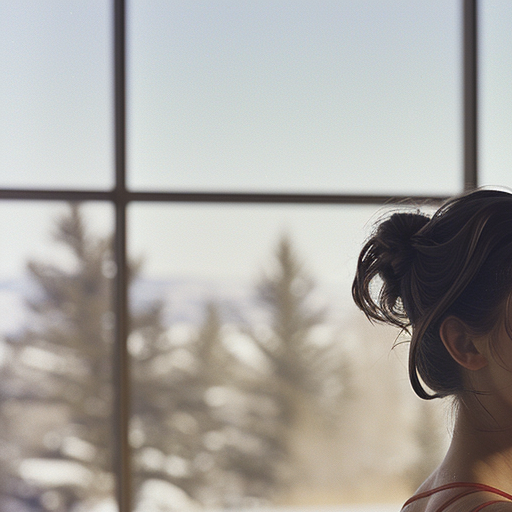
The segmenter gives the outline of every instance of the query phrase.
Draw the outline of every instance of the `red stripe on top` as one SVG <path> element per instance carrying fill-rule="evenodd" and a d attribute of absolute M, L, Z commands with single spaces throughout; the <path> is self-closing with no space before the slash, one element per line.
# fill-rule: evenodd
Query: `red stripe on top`
<path fill-rule="evenodd" d="M 508 503 L 508 502 L 501 500 L 492 500 L 494 501 L 489 501 L 474 508 L 471 512 L 479 512 L 484 508 L 490 505 L 498 503 Z"/>
<path fill-rule="evenodd" d="M 472 493 L 481 491 L 493 493 L 512 501 L 512 495 L 493 487 L 484 484 L 465 482 L 454 482 L 417 494 L 406 501 L 402 508 L 403 509 L 408 505 L 423 498 L 425 498 L 442 491 L 445 490 L 457 488 L 464 488 L 469 489 L 464 492 L 449 500 L 436 512 L 441 512 L 450 505 L 461 498 Z M 491 501 L 484 504 L 480 505 L 471 512 L 478 512 L 488 505 L 499 502 L 503 502 L 503 500 L 498 500 L 496 501 Z"/>

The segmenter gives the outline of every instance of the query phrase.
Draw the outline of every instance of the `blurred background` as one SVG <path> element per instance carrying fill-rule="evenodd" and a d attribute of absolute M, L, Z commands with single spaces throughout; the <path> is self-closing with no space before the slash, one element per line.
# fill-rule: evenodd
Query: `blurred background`
<path fill-rule="evenodd" d="M 395 209 L 432 210 L 441 199 L 463 191 L 462 1 L 449 0 L 246 0 L 128 0 L 126 6 L 126 184 L 128 192 L 141 192 L 126 205 L 130 402 L 131 492 L 134 512 L 175 512 L 223 510 L 381 512 L 396 510 L 441 460 L 450 434 L 451 403 L 425 403 L 414 397 L 407 380 L 407 336 L 387 327 L 371 325 L 351 303 L 350 289 L 360 248 L 377 220 Z M 114 298 L 119 256 L 115 254 L 115 171 L 113 5 L 108 0 L 1 0 L 0 13 L 0 241 L 0 508 L 8 512 L 117 512 L 114 469 L 116 429 L 115 325 L 121 308 Z M 512 29 L 512 4 L 506 0 L 478 1 L 479 112 L 478 185 L 511 186 L 512 49 L 507 40 Z M 293 194 L 353 198 L 335 201 L 293 200 Z M 272 194 L 288 200 L 254 202 L 257 194 Z M 164 193 L 158 202 L 147 198 Z"/>

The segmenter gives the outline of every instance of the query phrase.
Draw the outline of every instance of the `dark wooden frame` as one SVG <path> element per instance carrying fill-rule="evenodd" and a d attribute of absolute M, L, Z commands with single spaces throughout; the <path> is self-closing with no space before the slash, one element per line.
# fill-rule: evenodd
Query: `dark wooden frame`
<path fill-rule="evenodd" d="M 113 416 L 114 466 L 117 482 L 117 497 L 120 512 L 131 512 L 131 484 L 130 451 L 128 439 L 128 430 L 130 415 L 130 389 L 129 358 L 126 344 L 129 317 L 127 291 L 126 206 L 132 202 L 208 203 L 325 204 L 381 204 L 430 201 L 441 201 L 446 198 L 439 196 L 423 196 L 352 194 L 315 194 L 200 192 L 140 192 L 128 190 L 126 186 L 126 0 L 113 0 L 114 40 L 115 188 L 109 191 L 80 190 L 12 189 L 0 189 L 0 200 L 34 200 L 47 201 L 58 200 L 103 201 L 110 202 L 115 207 L 115 256 L 117 267 L 115 286 L 116 338 L 114 356 L 114 382 L 115 396 Z M 478 186 L 478 124 L 477 15 L 477 0 L 461 0 L 462 15 L 463 67 L 463 190 L 470 190 Z"/>

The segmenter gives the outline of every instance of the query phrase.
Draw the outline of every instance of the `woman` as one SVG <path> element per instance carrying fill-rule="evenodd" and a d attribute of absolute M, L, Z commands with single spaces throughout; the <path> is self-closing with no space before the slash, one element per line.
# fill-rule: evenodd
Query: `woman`
<path fill-rule="evenodd" d="M 512 194 L 500 191 L 478 190 L 447 202 L 431 218 L 421 213 L 396 213 L 380 224 L 361 252 L 353 287 L 353 299 L 370 319 L 395 325 L 410 332 L 409 376 L 414 390 L 423 399 L 453 396 L 458 407 L 451 444 L 445 459 L 404 506 L 402 512 L 512 512 Z"/>

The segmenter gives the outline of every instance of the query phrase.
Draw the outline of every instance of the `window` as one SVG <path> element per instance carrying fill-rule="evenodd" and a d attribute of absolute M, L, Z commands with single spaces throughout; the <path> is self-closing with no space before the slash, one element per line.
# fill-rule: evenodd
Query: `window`
<path fill-rule="evenodd" d="M 115 0 L 51 2 L 15 0 L 0 6 L 0 62 L 6 78 L 0 85 L 2 114 L 0 185 L 0 229 L 5 243 L 0 272 L 1 333 L 0 374 L 3 383 L 0 494 L 1 506 L 29 510 L 166 510 L 222 507 L 339 506 L 366 500 L 382 511 L 403 499 L 435 461 L 425 456 L 443 435 L 416 420 L 422 406 L 408 390 L 401 351 L 388 352 L 397 333 L 371 330 L 352 310 L 348 293 L 357 251 L 372 220 L 394 205 L 436 201 L 476 185 L 476 119 L 471 113 L 476 104 L 475 2 L 320 1 L 215 2 Z M 493 64 L 503 26 L 510 18 L 508 4 L 481 2 L 483 107 L 482 184 L 503 179 L 494 173 L 491 118 L 496 110 L 492 91 L 507 82 Z M 287 314 L 309 321 L 282 323 Z M 462 27 L 465 31 L 464 58 L 461 51 Z"/>

